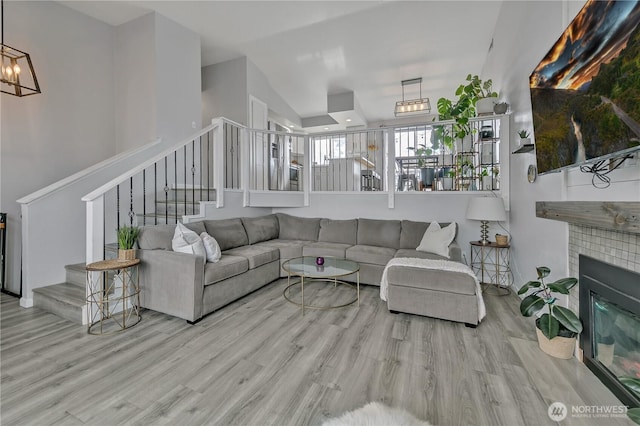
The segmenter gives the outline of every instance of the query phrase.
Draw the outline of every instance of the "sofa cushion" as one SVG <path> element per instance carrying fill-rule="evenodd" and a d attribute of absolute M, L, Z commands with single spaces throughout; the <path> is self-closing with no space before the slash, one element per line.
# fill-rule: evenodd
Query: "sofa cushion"
<path fill-rule="evenodd" d="M 320 218 L 310 218 L 296 217 L 281 213 L 277 213 L 279 224 L 279 239 L 292 240 L 296 240 L 317 241 L 320 227 Z"/>
<path fill-rule="evenodd" d="M 416 250 L 435 254 L 449 258 L 449 246 L 455 238 L 456 230 L 456 224 L 455 222 L 443 228 L 436 222 L 432 222 L 425 232 L 420 244 L 416 249 Z"/>
<path fill-rule="evenodd" d="M 475 295 L 477 287 L 473 277 L 464 273 L 443 270 L 427 269 L 417 267 L 403 266 L 390 266 L 387 272 L 388 276 L 389 285 L 416 288 L 420 289 L 469 295 Z"/>
<path fill-rule="evenodd" d="M 333 243 L 329 242 L 318 241 L 309 243 L 303 247 L 303 256 L 312 256 L 316 257 L 321 256 L 344 258 L 346 257 L 346 250 L 350 247 L 352 247 L 352 244 Z"/>
<path fill-rule="evenodd" d="M 417 249 L 399 249 L 394 256 L 397 258 L 410 258 L 431 259 L 435 259 L 448 260 L 448 258 L 446 257 L 431 253 L 420 251 L 415 250 Z"/>
<path fill-rule="evenodd" d="M 346 252 L 347 259 L 349 259 L 361 263 L 373 264 L 385 266 L 394 256 L 396 252 L 396 249 L 386 247 L 382 247 L 363 245 L 357 245 L 347 249 Z"/>
<path fill-rule="evenodd" d="M 266 246 L 276 248 L 279 250 L 279 257 L 281 260 L 285 259 L 290 259 L 303 256 L 303 247 L 307 244 L 309 244 L 309 241 L 297 240 L 286 240 L 276 239 L 263 242 L 256 244 L 256 246 Z"/>
<path fill-rule="evenodd" d="M 279 232 L 279 225 L 277 217 L 274 214 L 260 217 L 245 217 L 241 219 L 247 234 L 249 244 L 254 244 L 260 242 L 278 238 Z"/>
<path fill-rule="evenodd" d="M 357 240 L 357 245 L 363 245 L 383 247 L 397 249 L 399 248 L 400 238 L 400 232 L 401 226 L 400 221 L 392 220 L 358 219 Z"/>
<path fill-rule="evenodd" d="M 247 245 L 249 242 L 245 229 L 240 218 L 232 218 L 234 219 L 212 220 L 207 220 L 203 221 L 207 233 L 214 237 L 218 243 L 222 251 Z"/>
<path fill-rule="evenodd" d="M 276 248 L 267 246 L 249 245 L 247 246 L 239 247 L 225 251 L 224 254 L 243 257 L 247 258 L 250 270 L 279 259 L 279 250 Z"/>
<path fill-rule="evenodd" d="M 249 268 L 249 263 L 246 257 L 234 256 L 223 254 L 220 260 L 215 263 L 206 263 L 204 270 L 205 285 L 209 285 L 246 272 Z"/>
<path fill-rule="evenodd" d="M 138 238 L 138 247 L 141 249 L 155 249 L 172 250 L 172 241 L 176 227 L 175 223 L 167 225 L 151 225 L 141 227 Z M 199 235 L 206 230 L 203 223 L 200 221 L 198 222 L 184 224 L 187 228 L 195 232 Z"/>
<path fill-rule="evenodd" d="M 320 227 L 318 241 L 355 245 L 357 236 L 357 219 L 347 220 L 338 220 L 324 219 L 324 218 L 320 220 Z"/>
<path fill-rule="evenodd" d="M 401 224 L 400 245 L 401 249 L 416 249 L 420 243 L 425 232 L 431 223 L 427 222 L 419 222 L 407 220 L 402 220 Z M 449 225 L 451 222 L 438 223 L 443 228 Z M 456 226 L 456 236 L 457 234 L 457 224 Z"/>

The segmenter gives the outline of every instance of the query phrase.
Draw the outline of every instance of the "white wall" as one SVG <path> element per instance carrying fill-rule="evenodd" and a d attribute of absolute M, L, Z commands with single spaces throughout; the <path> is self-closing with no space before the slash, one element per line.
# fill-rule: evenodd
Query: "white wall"
<path fill-rule="evenodd" d="M 511 200 L 510 227 L 512 235 L 512 264 L 517 285 L 535 277 L 535 266 L 546 265 L 550 267 L 554 275 L 563 276 L 568 273 L 568 224 L 560 222 L 536 218 L 535 213 L 535 201 L 590 200 L 619 200 L 640 201 L 640 164 L 632 165 L 611 174 L 612 184 L 608 189 L 596 189 L 590 185 L 591 177 L 576 170 L 539 176 L 534 184 L 529 183 L 526 178 L 528 164 L 535 164 L 535 154 L 511 155 Z M 503 2 L 494 36 L 494 45 L 487 57 L 482 74 L 483 79 L 492 78 L 503 99 L 510 103 L 512 112 L 512 140 L 518 140 L 515 136 L 519 129 L 532 129 L 532 115 L 528 81 L 529 75 L 582 7 L 585 2 L 568 1 L 535 1 Z"/>
<path fill-rule="evenodd" d="M 5 2 L 5 42 L 30 54 L 42 90 L 41 94 L 20 98 L 5 94 L 0 95 L 2 128 L 0 138 L 0 211 L 8 213 L 7 278 L 8 288 L 17 293 L 20 287 L 21 225 L 20 208 L 15 200 L 40 188 L 110 156 L 115 153 L 113 74 L 113 28 L 55 2 Z M 62 240 L 60 248 L 65 248 Z"/>
<path fill-rule="evenodd" d="M 211 118 L 224 117 L 239 123 L 246 125 L 248 116 L 247 111 L 248 105 L 247 88 L 246 57 L 242 57 L 202 68 L 202 123 L 211 124 Z"/>
<path fill-rule="evenodd" d="M 116 146 L 117 152 L 123 152 L 150 142 L 156 138 L 156 102 L 155 43 L 155 14 L 148 14 L 116 27 L 115 29 L 114 64 L 114 72 L 119 77 L 114 80 L 116 129 Z"/>
<path fill-rule="evenodd" d="M 116 135 L 117 153 L 142 146 L 158 138 L 167 144 L 178 141 L 193 133 L 201 128 L 201 80 L 200 39 L 199 35 L 156 13 L 151 13 L 121 25 L 115 31 L 114 65 L 116 104 Z"/>
<path fill-rule="evenodd" d="M 156 124 L 156 136 L 169 143 L 178 142 L 202 128 L 201 99 L 201 53 L 200 36 L 192 31 L 160 15 L 155 14 L 155 58 Z M 204 126 L 211 124 L 209 119 Z"/>
<path fill-rule="evenodd" d="M 247 125 L 249 106 L 249 96 L 253 96 L 267 104 L 269 109 L 269 114 L 281 119 L 286 119 L 299 126 L 301 122 L 300 118 L 286 102 L 272 89 L 266 76 L 250 61 L 245 56 L 209 66 L 202 68 L 202 119 L 205 124 L 209 124 L 212 118 L 219 117 L 225 117 L 242 124 Z"/>

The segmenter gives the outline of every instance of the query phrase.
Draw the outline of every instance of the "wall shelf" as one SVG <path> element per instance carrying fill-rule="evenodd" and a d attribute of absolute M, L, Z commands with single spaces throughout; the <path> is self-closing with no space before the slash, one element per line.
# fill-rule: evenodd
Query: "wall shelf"
<path fill-rule="evenodd" d="M 534 150 L 534 144 L 526 144 L 521 147 L 513 152 L 512 154 L 518 154 L 530 152 Z"/>

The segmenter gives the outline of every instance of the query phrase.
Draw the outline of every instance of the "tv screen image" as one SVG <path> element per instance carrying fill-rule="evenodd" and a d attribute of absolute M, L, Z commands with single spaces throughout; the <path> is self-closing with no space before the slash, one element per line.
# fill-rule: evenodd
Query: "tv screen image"
<path fill-rule="evenodd" d="M 597 1 L 589 0 L 535 69 L 530 76 L 530 85 L 537 164 L 540 174 L 574 165 L 622 151 L 629 152 L 640 147 L 640 1 Z"/>

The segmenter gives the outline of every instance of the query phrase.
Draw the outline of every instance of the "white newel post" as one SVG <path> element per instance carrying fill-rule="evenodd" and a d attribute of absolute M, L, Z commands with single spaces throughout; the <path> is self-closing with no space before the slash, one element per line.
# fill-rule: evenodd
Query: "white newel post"
<path fill-rule="evenodd" d="M 243 207 L 249 207 L 249 199 L 250 167 L 250 161 L 251 155 L 249 147 L 249 143 L 248 130 L 242 126 L 240 134 L 241 138 L 239 146 L 239 155 L 241 166 L 240 187 L 243 191 Z"/>
<path fill-rule="evenodd" d="M 304 201 L 304 206 L 307 207 L 310 205 L 310 192 L 311 188 L 312 176 L 311 169 L 312 171 L 311 154 L 312 150 L 311 139 L 308 135 L 304 135 L 304 165 L 307 165 L 303 169 L 303 179 Z"/>
<path fill-rule="evenodd" d="M 86 202 L 86 265 L 98 261 L 103 260 L 104 256 L 104 194 L 103 194 L 94 199 Z M 84 326 L 88 321 L 88 317 L 87 313 L 89 306 L 85 304 L 82 314 L 82 320 Z M 86 291 L 86 296 L 89 297 L 89 288 L 87 284 Z M 97 274 L 97 272 L 92 272 L 92 274 Z"/>
<path fill-rule="evenodd" d="M 395 164 L 395 143 L 390 142 L 395 140 L 388 133 L 396 131 L 392 128 L 388 128 L 384 130 L 384 143 L 386 155 L 387 173 L 386 185 L 388 193 L 388 208 L 393 209 L 395 206 L 395 167 L 392 166 Z"/>
<path fill-rule="evenodd" d="M 224 137 L 224 127 L 222 121 L 218 120 L 214 129 L 213 136 L 213 151 L 214 159 L 213 157 L 214 171 L 214 187 L 216 191 L 216 207 L 220 208 L 224 207 L 224 184 L 225 168 Z"/>
<path fill-rule="evenodd" d="M 29 223 L 29 204 L 21 204 L 22 228 L 22 245 L 21 249 L 22 257 L 22 283 L 23 287 L 22 292 L 22 296 L 20 300 L 20 307 L 27 308 L 33 307 L 33 291 L 31 283 L 30 268 L 31 259 L 29 253 L 30 244 Z"/>

